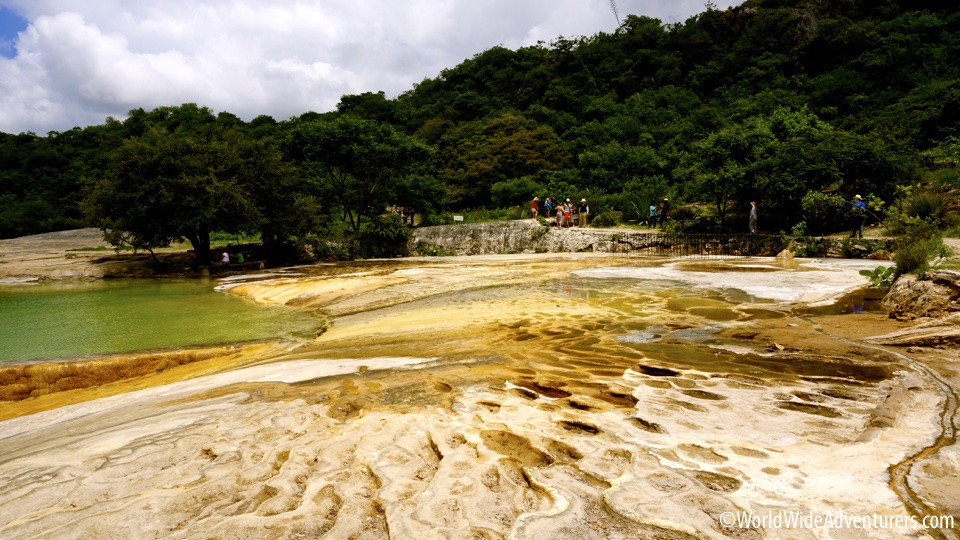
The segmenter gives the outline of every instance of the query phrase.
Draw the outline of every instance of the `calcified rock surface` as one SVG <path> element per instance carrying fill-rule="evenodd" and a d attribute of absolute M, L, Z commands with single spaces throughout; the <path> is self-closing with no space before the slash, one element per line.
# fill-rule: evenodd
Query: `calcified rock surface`
<path fill-rule="evenodd" d="M 855 262 L 777 264 L 769 260 L 665 263 L 584 255 L 421 260 L 301 268 L 225 282 L 221 288 L 256 301 L 323 311 L 332 325 L 313 342 L 278 346 L 220 373 L 130 391 L 0 422 L 0 537 L 7 538 L 810 538 L 894 538 L 927 533 L 905 529 L 832 530 L 741 527 L 724 519 L 724 512 L 791 512 L 907 516 L 912 512 L 945 512 L 956 494 L 957 455 L 943 438 L 944 424 L 955 421 L 947 404 L 955 382 L 902 356 L 831 334 L 837 319 L 802 310 L 864 284 Z M 896 321 L 863 313 L 863 332 L 893 331 Z M 914 494 L 891 485 L 888 467 L 902 464 Z"/>

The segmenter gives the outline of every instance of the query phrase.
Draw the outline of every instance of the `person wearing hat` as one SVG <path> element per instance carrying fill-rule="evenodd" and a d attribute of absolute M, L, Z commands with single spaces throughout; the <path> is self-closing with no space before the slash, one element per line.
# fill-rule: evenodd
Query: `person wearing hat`
<path fill-rule="evenodd" d="M 756 202 L 752 201 L 750 203 L 751 207 L 749 215 L 749 229 L 751 234 L 756 235 L 757 233 L 757 226 L 758 214 L 756 204 Z"/>
<path fill-rule="evenodd" d="M 851 238 L 863 238 L 864 232 L 864 224 L 866 216 L 866 206 L 859 194 L 855 195 L 853 208 L 851 209 L 854 219 L 854 227 Z"/>
<path fill-rule="evenodd" d="M 658 207 L 658 219 L 661 227 L 665 224 L 667 220 L 670 207 L 669 199 L 663 198 Z"/>
<path fill-rule="evenodd" d="M 583 227 L 587 227 L 587 217 L 589 213 L 589 209 L 585 197 L 580 202 L 578 212 L 578 226 Z"/>
<path fill-rule="evenodd" d="M 538 216 L 539 200 L 535 195 L 530 204 L 530 209 L 532 216 L 535 221 Z"/>

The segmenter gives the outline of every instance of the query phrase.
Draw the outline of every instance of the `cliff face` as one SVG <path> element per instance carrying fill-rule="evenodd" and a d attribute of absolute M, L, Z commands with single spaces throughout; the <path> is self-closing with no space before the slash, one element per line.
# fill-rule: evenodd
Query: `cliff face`
<path fill-rule="evenodd" d="M 545 227 L 532 220 L 507 221 L 417 228 L 412 231 L 409 243 L 409 250 L 412 255 L 428 256 L 435 255 L 471 255 L 527 253 L 603 251 L 608 252 L 613 250 L 612 231 L 594 229 Z"/>

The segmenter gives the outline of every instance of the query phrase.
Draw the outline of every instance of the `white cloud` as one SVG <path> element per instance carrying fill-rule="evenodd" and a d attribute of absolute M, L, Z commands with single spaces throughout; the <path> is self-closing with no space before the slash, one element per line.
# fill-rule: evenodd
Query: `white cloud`
<path fill-rule="evenodd" d="M 494 45 L 516 48 L 542 41 L 614 31 L 616 23 L 608 0 L 487 0 L 482 2 L 459 0 L 305 0 L 77 0 L 4 0 L 4 4 L 31 22 L 17 40 L 17 57 L 0 59 L 0 132 L 41 132 L 102 123 L 108 114 L 122 119 L 129 110 L 193 102 L 248 119 L 264 113 L 281 120 L 310 111 L 330 111 L 344 94 L 383 90 L 390 98 Z M 628 13 L 658 17 L 666 23 L 682 21 L 706 8 L 704 2 L 680 0 L 622 0 L 617 3 L 621 19 Z M 720 9 L 740 2 L 728 0 L 713 2 Z"/>

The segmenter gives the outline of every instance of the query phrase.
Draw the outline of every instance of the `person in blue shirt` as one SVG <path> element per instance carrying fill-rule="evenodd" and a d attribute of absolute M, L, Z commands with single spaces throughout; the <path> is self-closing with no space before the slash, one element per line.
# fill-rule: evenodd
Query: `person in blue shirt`
<path fill-rule="evenodd" d="M 864 230 L 864 224 L 866 216 L 866 206 L 860 195 L 855 195 L 854 205 L 851 211 L 854 221 L 854 229 L 851 235 L 852 238 L 863 238 Z"/>

